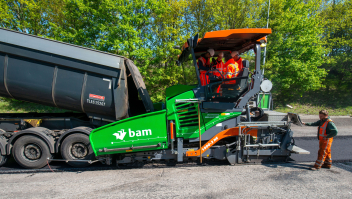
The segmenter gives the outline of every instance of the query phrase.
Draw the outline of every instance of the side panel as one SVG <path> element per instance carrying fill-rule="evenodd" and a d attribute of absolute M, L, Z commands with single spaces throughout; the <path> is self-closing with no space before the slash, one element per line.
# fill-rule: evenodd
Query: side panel
<path fill-rule="evenodd" d="M 24 100 L 29 101 L 36 102 L 52 106 L 54 106 L 52 99 L 52 85 L 54 70 L 55 66 L 41 62 L 30 60 L 26 58 L 16 57 L 10 55 L 8 59 L 7 76 L 7 82 L 8 90 L 12 96 L 16 99 Z"/>
<path fill-rule="evenodd" d="M 168 120 L 174 120 L 176 125 L 176 137 L 182 137 L 185 139 L 194 138 L 199 137 L 198 114 L 198 104 L 194 103 L 176 103 L 175 100 L 178 99 L 186 99 L 195 98 L 194 92 L 191 90 L 186 92 L 185 92 L 167 100 L 167 112 Z M 201 118 L 201 133 L 205 132 L 204 123 L 202 117 Z"/>
<path fill-rule="evenodd" d="M 128 117 L 128 98 L 127 85 L 124 79 L 126 75 L 120 80 L 121 71 L 125 72 L 124 60 L 120 58 L 119 68 L 113 68 L 101 66 L 86 62 L 71 59 L 33 50 L 7 44 L 0 43 L 0 96 L 12 98 L 62 108 L 69 110 L 83 112 L 90 116 L 98 120 L 100 119 L 114 121 Z"/>
<path fill-rule="evenodd" d="M 81 102 L 81 92 L 84 79 L 84 72 L 78 70 L 60 67 L 58 67 L 57 70 L 56 79 L 56 83 L 54 89 L 54 98 L 55 102 L 58 107 L 71 110 L 82 111 Z M 71 89 L 66 89 L 69 88 Z"/>
<path fill-rule="evenodd" d="M 62 108 L 69 110 L 83 112 L 96 121 L 95 125 L 100 125 L 98 121 L 114 121 L 128 117 L 128 95 L 124 61 L 127 59 L 116 55 L 59 42 L 16 32 L 0 28 L 0 96 L 12 98 Z M 141 90 L 146 99 L 150 99 L 146 90 Z M 137 67 L 135 67 L 135 74 L 139 73 Z M 123 71 L 123 79 L 119 79 Z M 143 83 L 140 77 L 139 84 Z M 152 107 L 147 110 L 153 111 Z"/>
<path fill-rule="evenodd" d="M 257 100 L 257 104 L 261 103 L 259 104 L 261 105 L 257 106 L 263 109 L 270 109 L 271 95 L 270 93 L 259 93 L 258 96 Z"/>
<path fill-rule="evenodd" d="M 1 96 L 10 97 L 7 92 L 4 84 L 4 72 L 5 66 L 7 67 L 8 62 L 8 58 L 5 54 L 0 52 L 0 94 Z"/>
<path fill-rule="evenodd" d="M 115 115 L 115 108 L 113 98 L 114 100 L 113 93 L 112 78 L 108 78 L 103 76 L 91 74 L 88 73 L 85 84 L 85 89 L 83 93 L 84 98 L 83 99 L 84 112 L 89 113 L 91 113 L 103 115 L 108 115 L 115 119 L 114 117 Z"/>
<path fill-rule="evenodd" d="M 209 130 L 211 127 L 216 126 L 222 127 L 223 126 L 221 122 L 225 121 L 229 119 L 234 118 L 242 114 L 240 113 L 242 112 L 231 112 L 227 113 L 226 112 L 222 113 L 202 113 L 202 116 L 205 123 L 205 126 L 206 130 Z"/>
<path fill-rule="evenodd" d="M 141 115 L 129 118 L 112 123 L 96 129 L 92 131 L 89 137 L 91 145 L 96 156 L 101 155 L 120 153 L 133 152 L 152 150 L 163 149 L 168 149 L 167 138 L 166 115 L 166 110 L 161 110 L 163 111 L 154 112 Z M 160 147 L 153 147 L 141 149 L 137 147 L 141 147 L 157 145 L 160 144 Z M 133 149 L 119 150 L 120 149 L 131 148 L 129 147 L 134 147 L 138 149 Z M 116 150 L 118 151 L 110 151 L 104 152 L 104 149 L 111 150 Z"/>
<path fill-rule="evenodd" d="M 198 86 L 194 85 L 186 85 L 178 84 L 167 88 L 165 92 L 167 101 L 168 99 L 180 94 L 181 94 L 188 91 L 192 90 Z"/>
<path fill-rule="evenodd" d="M 176 136 L 181 137 L 185 139 L 191 139 L 199 137 L 198 114 L 198 104 L 194 103 L 176 103 L 175 100 L 178 99 L 186 99 L 195 98 L 194 92 L 192 90 L 178 95 L 172 98 L 167 100 L 167 112 L 168 120 L 174 120 L 176 125 Z M 221 122 L 240 116 L 241 112 L 219 113 L 213 113 L 201 112 L 201 134 L 203 135 L 205 131 L 206 131 L 215 126 L 219 126 L 219 132 L 224 129 Z"/>
<path fill-rule="evenodd" d="M 104 52 L 70 44 L 49 39 L 37 36 L 6 29 L 0 27 L 0 42 L 24 47 L 25 48 L 32 49 L 37 51 L 46 52 L 51 54 L 74 59 L 105 66 L 118 69 L 119 68 L 119 60 L 123 59 L 123 57 Z"/>

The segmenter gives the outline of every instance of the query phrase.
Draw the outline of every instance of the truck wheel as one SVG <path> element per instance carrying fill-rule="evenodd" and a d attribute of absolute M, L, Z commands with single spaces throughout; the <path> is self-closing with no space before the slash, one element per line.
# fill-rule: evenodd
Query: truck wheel
<path fill-rule="evenodd" d="M 41 139 L 37 137 L 28 135 L 26 136 L 20 137 L 15 143 L 13 149 L 13 155 L 16 162 L 21 166 L 25 168 L 34 169 L 42 168 L 43 167 L 47 164 L 48 160 L 51 156 L 49 148 L 45 142 Z"/>
<path fill-rule="evenodd" d="M 61 154 L 64 159 L 69 160 L 93 160 L 95 156 L 94 155 L 88 136 L 83 134 L 77 133 L 75 134 L 69 135 L 69 136 L 65 138 L 61 146 Z M 85 167 L 91 164 L 87 163 L 89 162 L 68 161 L 67 163 L 72 166 L 75 167 Z"/>
<path fill-rule="evenodd" d="M 0 167 L 4 165 L 7 161 L 7 156 L 5 155 L 1 155 L 1 148 L 0 150 Z"/>

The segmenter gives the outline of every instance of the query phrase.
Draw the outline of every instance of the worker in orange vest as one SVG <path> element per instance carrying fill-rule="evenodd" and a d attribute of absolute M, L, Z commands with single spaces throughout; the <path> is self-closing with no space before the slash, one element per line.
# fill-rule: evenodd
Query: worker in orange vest
<path fill-rule="evenodd" d="M 231 54 L 231 56 L 232 58 L 226 62 L 224 67 L 226 68 L 226 78 L 229 79 L 239 76 L 242 71 L 243 68 L 242 59 L 243 58 L 239 57 L 239 52 L 237 51 L 233 51 Z M 224 83 L 231 84 L 235 84 L 236 82 L 236 80 L 231 80 L 233 81 L 228 81 Z"/>
<path fill-rule="evenodd" d="M 301 122 L 305 125 L 310 126 L 318 126 L 318 132 L 319 146 L 318 157 L 314 165 L 311 169 L 312 170 L 318 170 L 321 168 L 326 168 L 330 169 L 332 164 L 331 153 L 331 146 L 333 141 L 333 137 L 337 135 L 338 132 L 336 127 L 334 123 L 330 118 L 328 115 L 328 111 L 326 110 L 322 110 L 319 112 L 319 116 L 320 120 L 316 122 L 312 123 L 307 123 Z"/>
<path fill-rule="evenodd" d="M 210 57 L 214 56 L 214 52 L 215 53 L 213 49 L 208 49 L 206 53 L 199 58 L 197 63 L 198 69 L 200 73 L 200 77 L 201 85 L 204 86 L 209 83 L 209 80 L 206 74 L 209 69 L 210 71 Z"/>
<path fill-rule="evenodd" d="M 216 71 L 215 69 L 213 73 L 213 74 L 219 78 L 219 79 L 223 77 L 224 76 L 226 72 L 226 68 L 224 66 L 223 58 L 224 54 L 225 53 L 222 52 L 218 53 L 218 56 L 216 60 L 213 60 L 213 61 L 212 65 L 215 66 Z"/>
<path fill-rule="evenodd" d="M 222 52 L 218 53 L 218 56 L 216 60 L 214 58 L 212 64 L 215 68 L 216 70 L 213 71 L 213 75 L 214 75 L 219 79 L 225 78 L 225 75 L 227 71 L 225 67 L 224 66 L 223 58 L 224 54 L 225 53 Z M 216 89 L 216 93 L 222 93 L 221 88 L 221 84 L 219 84 Z"/>

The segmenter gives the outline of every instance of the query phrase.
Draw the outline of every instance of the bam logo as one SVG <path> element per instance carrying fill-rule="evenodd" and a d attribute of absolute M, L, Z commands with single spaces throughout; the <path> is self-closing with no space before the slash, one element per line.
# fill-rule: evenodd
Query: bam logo
<path fill-rule="evenodd" d="M 128 129 L 129 137 L 132 137 L 130 138 L 137 136 L 137 137 L 146 136 L 152 135 L 152 131 L 151 129 L 141 130 L 132 131 L 131 129 Z M 124 129 L 121 129 L 121 131 L 118 131 L 112 135 L 116 136 L 116 140 L 117 139 L 123 140 L 127 132 L 124 131 Z"/>
<path fill-rule="evenodd" d="M 126 134 L 126 131 L 125 133 L 123 128 L 122 131 L 117 131 L 119 132 L 112 134 L 117 137 L 115 138 L 118 139 L 123 140 Z"/>

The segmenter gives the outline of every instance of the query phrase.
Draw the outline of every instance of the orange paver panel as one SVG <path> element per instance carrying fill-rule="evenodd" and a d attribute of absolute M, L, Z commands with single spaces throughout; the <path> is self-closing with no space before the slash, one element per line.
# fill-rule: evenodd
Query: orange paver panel
<path fill-rule="evenodd" d="M 202 154 L 212 146 L 222 139 L 227 138 L 225 137 L 238 136 L 239 134 L 239 127 L 235 127 L 233 128 L 227 129 L 219 133 L 202 146 Z M 241 131 L 243 130 L 242 134 L 249 134 L 252 136 L 257 136 L 257 129 L 252 129 L 248 128 L 244 129 L 242 127 Z M 200 151 L 199 149 L 196 151 L 188 151 L 186 152 L 186 156 L 198 156 L 200 155 Z"/>

